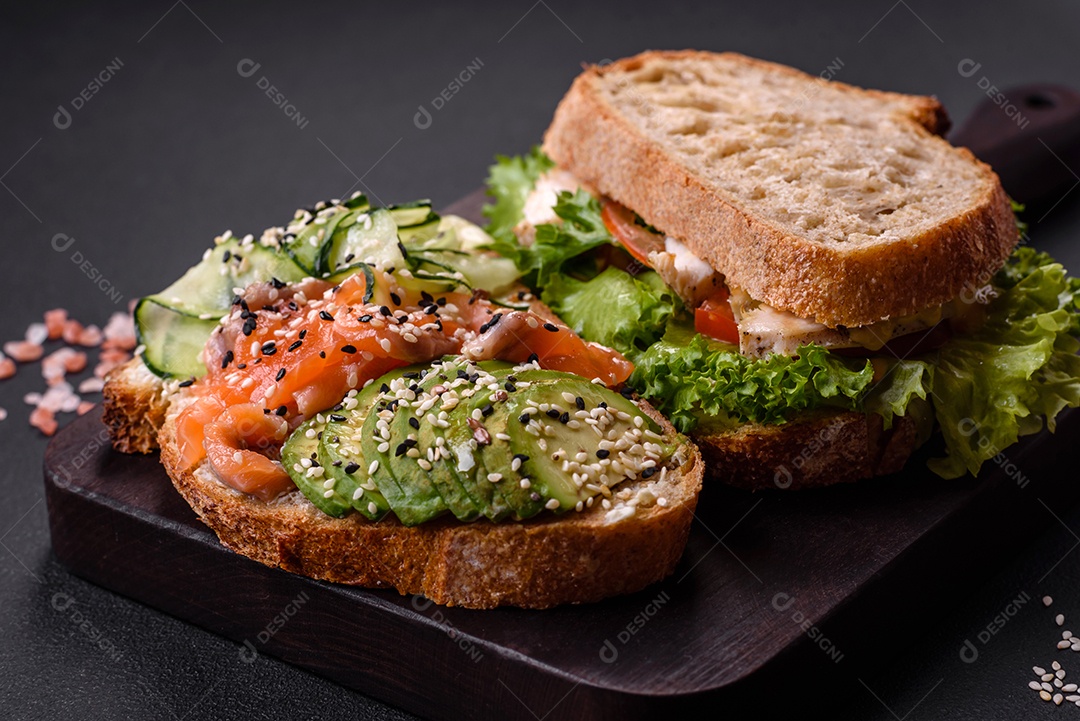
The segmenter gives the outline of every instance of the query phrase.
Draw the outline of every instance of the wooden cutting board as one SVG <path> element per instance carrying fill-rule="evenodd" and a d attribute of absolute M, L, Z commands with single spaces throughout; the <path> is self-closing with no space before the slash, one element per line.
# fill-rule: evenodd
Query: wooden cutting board
<path fill-rule="evenodd" d="M 156 456 L 134 457 L 112 452 L 97 410 L 64 428 L 49 445 L 45 460 L 46 493 L 54 553 L 77 575 L 236 641 L 239 663 L 267 653 L 419 715 L 443 719 L 643 718 L 674 713 L 704 702 L 715 711 L 727 703 L 787 695 L 805 709 L 806 695 L 852 685 L 895 651 L 1001 561 L 1002 556 L 1054 520 L 1054 512 L 1080 499 L 1068 462 L 1080 434 L 1080 413 L 1064 413 L 1056 435 L 1042 434 L 1009 449 L 1001 463 L 989 462 L 980 478 L 944 482 L 925 469 L 926 450 L 901 474 L 850 486 L 795 493 L 750 494 L 707 484 L 685 554 L 673 577 L 640 593 L 591 605 L 537 611 L 440 608 L 420 598 L 318 582 L 263 566 L 224 549 L 173 489 Z M 477 219 L 481 198 L 476 193 L 449 210 Z"/>

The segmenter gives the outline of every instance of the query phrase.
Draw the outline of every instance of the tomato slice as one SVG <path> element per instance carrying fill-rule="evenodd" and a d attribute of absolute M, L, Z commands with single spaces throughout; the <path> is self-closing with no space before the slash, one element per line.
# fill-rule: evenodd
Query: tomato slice
<path fill-rule="evenodd" d="M 605 226 L 615 239 L 619 243 L 637 260 L 650 267 L 649 254 L 653 251 L 665 251 L 665 243 L 662 237 L 650 231 L 637 223 L 633 211 L 610 199 L 604 199 L 602 205 L 601 216 Z"/>
<path fill-rule="evenodd" d="M 729 303 L 729 291 L 723 287 L 719 292 L 708 298 L 695 311 L 695 328 L 697 332 L 727 343 L 739 344 L 740 337 L 739 330 Z"/>

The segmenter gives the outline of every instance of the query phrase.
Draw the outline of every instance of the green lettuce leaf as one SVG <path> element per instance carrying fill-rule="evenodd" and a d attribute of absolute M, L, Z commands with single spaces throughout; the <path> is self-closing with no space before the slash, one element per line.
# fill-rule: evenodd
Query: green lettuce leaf
<path fill-rule="evenodd" d="M 490 221 L 485 229 L 496 240 L 496 244 L 518 246 L 512 230 L 522 218 L 524 204 L 538 177 L 555 165 L 538 146 L 534 146 L 528 154 L 514 157 L 496 156 L 496 163 L 490 167 L 487 183 L 487 193 L 494 198 L 495 202 L 482 208 L 483 215 Z"/>
<path fill-rule="evenodd" d="M 518 244 L 517 240 L 498 240 L 488 248 L 514 261 L 522 275 L 524 282 L 534 288 L 544 288 L 562 271 L 586 276 L 595 274 L 595 263 L 589 258 L 578 257 L 595 248 L 613 243 L 612 236 L 603 224 L 600 203 L 585 191 L 579 189 L 575 193 L 559 192 L 553 211 L 563 222 L 556 224 L 542 224 L 537 226 L 533 243 L 527 246 Z"/>
<path fill-rule="evenodd" d="M 610 267 L 588 281 L 581 281 L 566 275 L 554 275 L 543 289 L 542 300 L 582 337 L 609 346 L 632 358 L 661 338 L 669 321 L 681 305 L 674 293 L 655 272 L 647 271 L 634 276 L 616 267 Z"/>
<path fill-rule="evenodd" d="M 1040 431 L 1044 423 L 1053 430 L 1057 413 L 1066 407 L 1080 406 L 1080 359 L 1075 355 L 1080 343 L 1074 336 L 1078 328 L 1077 299 L 1078 281 L 1067 276 L 1063 267 L 1047 255 L 1029 248 L 1019 248 L 993 282 L 999 296 L 991 302 L 985 324 L 975 333 L 955 338 L 925 360 L 933 364 L 932 398 L 936 417 L 946 442 L 947 456 L 930 462 L 931 470 L 948 479 L 968 473 L 977 474 L 982 464 L 1018 440 L 1020 436 Z"/>
<path fill-rule="evenodd" d="M 747 422 L 782 423 L 795 412 L 826 406 L 854 409 L 874 378 L 871 362 L 844 359 L 817 346 L 802 346 L 795 357 L 772 355 L 763 359 L 751 359 L 739 354 L 736 347 L 711 341 L 702 335 L 694 335 L 687 344 L 685 331 L 677 328 L 638 357 L 629 385 L 651 401 L 682 432 L 689 432 L 704 421 L 710 428 L 729 427 Z"/>

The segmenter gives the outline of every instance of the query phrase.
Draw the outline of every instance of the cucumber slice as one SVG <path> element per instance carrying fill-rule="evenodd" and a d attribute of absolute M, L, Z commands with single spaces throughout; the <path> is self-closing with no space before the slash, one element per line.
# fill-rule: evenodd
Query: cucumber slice
<path fill-rule="evenodd" d="M 205 319 L 187 314 L 160 304 L 154 297 L 141 299 L 135 309 L 134 315 L 138 344 L 143 347 L 142 358 L 148 369 L 160 377 L 202 377 L 207 369 L 201 360 L 200 355 L 209 337 L 219 322 L 219 318 Z"/>
<path fill-rule="evenodd" d="M 457 272 L 463 275 L 467 285 L 497 294 L 505 290 L 515 283 L 521 275 L 513 261 L 484 249 L 495 241 L 482 228 L 458 216 L 448 215 L 441 218 L 438 225 L 438 232 L 428 240 L 407 246 L 411 255 L 450 272 Z"/>
<path fill-rule="evenodd" d="M 230 310 L 235 287 L 245 287 L 255 282 L 277 279 L 284 282 L 292 282 L 302 280 L 307 274 L 290 259 L 264 246 L 252 243 L 245 245 L 234 238 L 213 247 L 202 261 L 188 270 L 183 276 L 164 290 L 149 297 L 159 304 L 190 315 L 212 314 L 218 319 Z"/>
<path fill-rule="evenodd" d="M 356 263 L 367 263 L 373 265 L 380 265 L 386 268 L 400 268 L 405 266 L 405 257 L 399 244 L 397 234 L 397 227 L 389 210 L 381 208 L 370 211 L 348 213 L 353 221 L 330 238 L 325 253 L 325 269 L 333 274 Z"/>

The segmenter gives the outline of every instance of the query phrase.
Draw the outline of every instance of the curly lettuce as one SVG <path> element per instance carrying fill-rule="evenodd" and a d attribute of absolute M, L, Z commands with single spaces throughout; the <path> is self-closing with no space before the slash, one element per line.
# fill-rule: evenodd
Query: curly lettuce
<path fill-rule="evenodd" d="M 763 359 L 751 359 L 739 354 L 736 347 L 711 341 L 702 335 L 694 335 L 687 343 L 685 334 L 672 333 L 653 345 L 637 359 L 637 366 L 628 383 L 664 413 L 681 432 L 689 432 L 703 422 L 711 428 L 732 427 L 749 422 L 768 424 L 783 423 L 795 412 L 826 406 L 855 409 L 861 396 L 873 382 L 873 368 L 870 362 L 844 359 L 818 346 L 802 346 L 795 357 L 772 355 Z"/>
<path fill-rule="evenodd" d="M 1048 255 L 1027 247 L 1018 249 L 993 281 L 999 296 L 988 306 L 986 323 L 973 334 L 956 337 L 938 351 L 920 360 L 934 367 L 930 390 L 936 418 L 946 443 L 946 457 L 930 460 L 930 468 L 946 479 L 969 473 L 976 475 L 983 464 L 1023 436 L 1040 431 L 1044 424 L 1053 431 L 1057 414 L 1065 408 L 1080 405 L 1080 347 L 1077 305 L 1080 280 L 1068 277 L 1063 267 Z"/>

